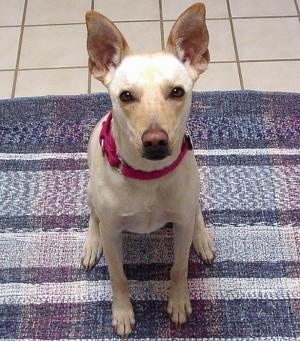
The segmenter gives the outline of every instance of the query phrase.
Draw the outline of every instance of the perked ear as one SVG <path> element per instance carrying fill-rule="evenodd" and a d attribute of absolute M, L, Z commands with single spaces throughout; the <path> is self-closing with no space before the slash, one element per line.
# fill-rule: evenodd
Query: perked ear
<path fill-rule="evenodd" d="M 93 11 L 86 12 L 86 22 L 88 34 L 87 39 L 87 48 L 89 56 L 89 68 L 94 77 L 102 82 L 106 85 L 110 82 L 114 71 L 118 66 L 126 55 L 130 54 L 130 50 L 126 41 L 118 29 L 109 19 L 97 12 Z"/>
<path fill-rule="evenodd" d="M 208 31 L 205 22 L 205 6 L 201 3 L 196 3 L 183 12 L 177 20 L 171 30 L 167 43 L 166 50 L 174 54 L 188 69 L 195 81 L 199 75 L 205 71 L 208 65 L 210 57 L 209 56 L 208 46 L 209 38 Z"/>

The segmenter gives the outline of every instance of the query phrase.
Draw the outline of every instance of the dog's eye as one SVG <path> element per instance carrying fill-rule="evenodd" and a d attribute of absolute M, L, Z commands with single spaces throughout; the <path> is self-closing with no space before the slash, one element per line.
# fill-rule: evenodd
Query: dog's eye
<path fill-rule="evenodd" d="M 130 91 L 123 91 L 119 96 L 120 99 L 123 103 L 127 103 L 132 102 L 135 100 L 134 96 L 132 95 Z"/>
<path fill-rule="evenodd" d="M 181 87 L 175 87 L 171 90 L 170 95 L 170 97 L 173 98 L 179 98 L 184 96 L 185 94 L 185 92 L 183 88 Z"/>

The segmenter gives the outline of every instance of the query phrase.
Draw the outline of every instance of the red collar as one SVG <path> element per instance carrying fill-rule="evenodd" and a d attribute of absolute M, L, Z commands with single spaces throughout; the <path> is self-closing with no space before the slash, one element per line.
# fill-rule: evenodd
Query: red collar
<path fill-rule="evenodd" d="M 109 112 L 107 119 L 102 123 L 102 128 L 100 133 L 99 140 L 103 153 L 106 157 L 111 167 L 120 169 L 122 174 L 127 177 L 140 180 L 148 180 L 157 179 L 169 173 L 175 169 L 180 163 L 188 150 L 192 150 L 192 144 L 189 135 L 185 134 L 182 145 L 181 151 L 177 158 L 173 163 L 166 167 L 162 169 L 148 172 L 134 169 L 119 158 L 116 146 L 115 141 L 111 133 L 112 112 Z"/>

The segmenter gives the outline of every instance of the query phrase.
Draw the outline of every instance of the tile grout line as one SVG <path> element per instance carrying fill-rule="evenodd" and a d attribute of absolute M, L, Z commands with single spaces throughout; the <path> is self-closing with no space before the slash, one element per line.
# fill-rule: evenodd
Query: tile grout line
<path fill-rule="evenodd" d="M 43 23 L 37 24 L 28 24 L 23 26 L 28 27 L 36 27 L 55 26 L 66 26 L 85 25 L 85 21 L 81 21 L 83 22 L 74 22 L 64 23 L 60 22 L 56 23 L 47 23 L 41 24 Z M 113 23 L 121 24 L 126 23 L 124 24 L 133 23 L 142 23 L 147 22 L 152 23 L 150 22 L 156 23 L 160 21 L 161 20 L 149 19 L 145 19 L 143 20 L 113 20 Z M 15 25 L 13 26 L 3 26 L 6 27 L 20 27 L 20 25 Z"/>
<path fill-rule="evenodd" d="M 163 51 L 165 47 L 164 34 L 164 28 L 163 13 L 162 0 L 159 0 L 159 9 L 160 21 L 160 25 L 161 41 L 161 45 Z"/>
<path fill-rule="evenodd" d="M 79 66 L 73 65 L 75 66 L 62 66 L 44 67 L 20 68 L 17 70 L 22 71 L 33 71 L 52 70 L 56 70 L 77 69 L 88 69 L 88 65 L 84 66 Z M 240 64 L 249 63 L 255 63 L 276 62 L 299 62 L 300 58 L 284 58 L 280 59 L 250 59 L 240 60 L 239 62 Z M 215 61 L 210 61 L 210 64 L 228 64 L 233 63 L 237 64 L 235 60 L 217 60 Z M 16 69 L 1 69 L 0 72 L 14 71 Z"/>
<path fill-rule="evenodd" d="M 31 71 L 50 70 L 54 70 L 75 69 L 88 69 L 88 65 L 82 66 L 84 65 L 77 65 L 72 66 L 63 66 L 41 67 L 37 67 L 19 68 L 19 71 Z M 247 63 L 255 63 L 274 62 L 299 62 L 300 58 L 280 58 L 274 59 L 270 58 L 268 59 L 248 59 L 240 60 L 240 64 Z M 221 64 L 236 63 L 236 61 L 234 60 L 213 60 L 209 62 L 211 63 L 209 64 Z M 0 69 L 0 72 L 11 72 L 15 70 L 15 68 L 9 68 L 5 69 Z"/>
<path fill-rule="evenodd" d="M 84 66 L 79 66 L 73 65 L 75 66 L 61 66 L 43 67 L 33 67 L 23 68 L 19 68 L 20 71 L 33 71 L 50 70 L 57 70 L 80 69 L 88 69 L 88 65 Z"/>
<path fill-rule="evenodd" d="M 237 45 L 234 28 L 232 16 L 230 4 L 229 0 L 226 0 L 229 17 L 230 24 L 232 36 L 234 47 L 235 54 L 236 58 L 236 62 L 238 70 L 239 78 L 240 82 L 241 90 L 244 90 L 244 84 L 241 67 L 239 57 Z"/>
<path fill-rule="evenodd" d="M 24 4 L 22 20 L 21 28 L 20 32 L 18 48 L 17 53 L 16 66 L 15 66 L 13 82 L 11 95 L 11 99 L 15 97 L 16 87 L 19 69 L 20 60 L 23 38 L 25 22 L 27 8 L 28 0 L 25 0 Z"/>
<path fill-rule="evenodd" d="M 240 64 L 247 63 L 256 63 L 273 62 L 296 62 L 300 61 L 300 58 L 279 58 L 277 59 L 245 59 L 241 61 L 240 60 Z"/>
<path fill-rule="evenodd" d="M 286 19 L 299 18 L 300 16 L 300 11 L 298 15 L 275 16 L 246 16 L 240 17 L 238 16 L 234 17 L 230 17 L 233 19 L 243 20 L 254 19 Z M 163 20 L 163 22 L 175 22 L 175 19 L 158 19 L 160 20 L 152 19 L 139 19 L 135 20 L 113 20 L 114 23 L 122 24 L 123 23 L 140 23 L 147 22 L 151 23 L 160 22 Z M 80 22 L 74 22 L 64 23 L 60 22 L 56 23 L 34 24 L 24 24 L 24 27 L 34 27 L 57 26 L 64 26 L 81 25 L 85 25 L 84 21 Z M 214 17 L 210 18 L 206 18 L 206 21 L 225 21 L 230 19 L 231 18 L 225 17 L 219 17 L 212 18 Z M 0 28 L 15 28 L 22 27 L 22 25 L 0 25 Z M 297 9 L 298 11 L 298 6 Z"/>
<path fill-rule="evenodd" d="M 298 15 L 263 15 L 259 16 L 232 16 L 232 19 L 246 20 L 253 19 L 289 19 L 298 18 Z M 214 20 L 216 20 L 215 18 Z"/>
<path fill-rule="evenodd" d="M 299 21 L 300 23 L 300 10 L 298 5 L 297 0 L 294 0 L 295 5 L 298 16 Z"/>

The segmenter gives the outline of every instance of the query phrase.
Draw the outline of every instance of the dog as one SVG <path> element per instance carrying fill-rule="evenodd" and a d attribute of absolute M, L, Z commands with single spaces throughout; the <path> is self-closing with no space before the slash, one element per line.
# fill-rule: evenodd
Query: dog
<path fill-rule="evenodd" d="M 108 267 L 113 295 L 112 312 L 112 325 L 118 336 L 127 337 L 133 330 L 135 322 L 133 308 L 129 297 L 128 282 L 123 271 L 122 250 L 122 232 L 150 233 L 172 222 L 174 237 L 174 262 L 170 272 L 170 284 L 167 310 L 176 326 L 185 323 L 192 310 L 189 295 L 187 277 L 189 251 L 192 244 L 196 252 L 208 264 L 214 259 L 215 249 L 214 244 L 208 233 L 198 204 L 199 186 L 199 178 L 197 165 L 186 130 L 191 101 L 193 86 L 199 75 L 205 71 L 209 62 L 208 33 L 205 21 L 205 6 L 201 3 L 196 3 L 183 12 L 172 28 L 164 51 L 150 54 L 133 54 L 123 36 L 115 25 L 104 16 L 94 11 L 86 12 L 86 21 L 88 34 L 87 43 L 89 58 L 89 69 L 93 76 L 107 87 L 112 103 L 112 110 L 96 126 L 91 135 L 88 148 L 88 159 L 90 178 L 88 185 L 88 202 L 90 209 L 89 226 L 85 242 L 81 261 L 85 269 L 90 270 L 98 263 L 103 251 Z"/>

